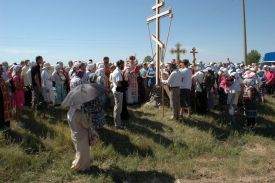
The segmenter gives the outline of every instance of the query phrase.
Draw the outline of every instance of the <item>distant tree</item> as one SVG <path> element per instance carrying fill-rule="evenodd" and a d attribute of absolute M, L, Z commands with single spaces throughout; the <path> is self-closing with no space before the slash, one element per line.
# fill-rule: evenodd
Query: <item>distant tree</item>
<path fill-rule="evenodd" d="M 149 63 L 153 60 L 151 56 L 146 56 L 143 61 L 145 63 Z"/>
<path fill-rule="evenodd" d="M 251 65 L 253 63 L 259 63 L 261 58 L 261 54 L 256 50 L 252 50 L 250 51 L 252 52 L 248 53 L 247 58 L 247 64 Z"/>

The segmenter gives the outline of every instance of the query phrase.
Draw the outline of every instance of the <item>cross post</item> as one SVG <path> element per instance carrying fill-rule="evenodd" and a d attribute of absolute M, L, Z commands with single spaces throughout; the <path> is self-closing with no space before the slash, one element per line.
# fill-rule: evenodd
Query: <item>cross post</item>
<path fill-rule="evenodd" d="M 193 63 L 192 61 L 193 68 L 195 71 L 196 65 L 196 54 L 198 54 L 198 52 L 197 52 L 195 47 L 193 47 L 191 52 L 189 53 L 192 53 L 193 57 Z"/>
<path fill-rule="evenodd" d="M 177 63 L 181 60 L 180 59 L 181 54 L 185 54 L 186 52 L 187 51 L 183 48 L 182 50 L 181 48 L 181 44 L 179 43 L 176 44 L 176 49 L 174 49 L 170 50 L 171 53 L 176 55 L 176 59 Z"/>
<path fill-rule="evenodd" d="M 161 42 L 160 37 L 160 18 L 170 15 L 173 12 L 170 10 L 168 10 L 161 12 L 161 7 L 163 7 L 165 3 L 164 0 L 156 0 L 156 4 L 152 7 L 152 10 L 154 10 L 156 14 L 153 16 L 148 18 L 147 21 L 148 23 L 155 20 L 156 22 L 156 35 L 151 35 L 152 39 L 156 42 L 156 85 L 159 86 L 160 84 L 160 71 L 161 53 L 161 48 L 162 50 L 165 46 L 165 44 Z"/>

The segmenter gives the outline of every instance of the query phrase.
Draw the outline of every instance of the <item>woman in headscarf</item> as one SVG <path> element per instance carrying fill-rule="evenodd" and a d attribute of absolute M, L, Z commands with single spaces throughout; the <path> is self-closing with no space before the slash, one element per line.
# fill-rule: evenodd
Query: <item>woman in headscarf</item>
<path fill-rule="evenodd" d="M 90 164 L 90 151 L 89 146 L 94 144 L 98 138 L 98 136 L 97 132 L 93 129 L 91 121 L 92 117 L 93 119 L 92 113 L 89 113 L 89 109 L 88 107 L 90 102 L 89 102 L 79 106 L 71 106 L 69 110 L 67 115 L 68 121 L 71 131 L 71 137 L 74 144 L 75 149 L 76 153 L 74 161 L 72 163 L 71 169 L 78 172 L 85 171 L 89 170 L 91 165 Z M 81 79 L 77 74 L 72 78 L 70 85 L 72 91 L 75 87 L 76 87 L 82 84 Z"/>
<path fill-rule="evenodd" d="M 88 64 L 86 70 L 86 71 L 82 79 L 83 83 L 89 83 L 89 75 L 95 72 L 96 68 L 95 64 Z"/>
<path fill-rule="evenodd" d="M 97 82 L 98 84 L 107 88 L 108 86 L 108 79 L 105 74 L 105 70 L 104 68 L 101 68 L 97 69 L 95 73 L 97 76 Z"/>
<path fill-rule="evenodd" d="M 93 100 L 88 103 L 85 104 L 86 111 L 92 115 L 92 121 L 91 121 L 93 125 L 94 129 L 98 129 L 103 128 L 105 120 L 104 112 L 103 108 L 103 104 L 101 98 L 102 97 L 99 97 Z M 89 76 L 88 80 L 90 84 L 97 84 L 97 77 L 98 77 L 95 73 L 91 73 Z"/>
<path fill-rule="evenodd" d="M 69 74 L 70 79 L 75 75 L 79 68 L 79 64 L 80 65 L 76 60 L 73 64 L 73 65 L 68 74 Z"/>
<path fill-rule="evenodd" d="M 226 109 L 227 101 L 228 94 L 227 94 L 229 83 L 228 71 L 227 69 L 222 67 L 219 72 L 219 77 L 218 82 L 219 88 L 218 92 L 219 90 L 219 97 L 220 95 L 219 101 L 220 107 L 223 107 L 221 108 Z"/>
<path fill-rule="evenodd" d="M 88 82 L 89 84 L 96 83 L 97 83 L 97 80 L 98 76 L 94 73 L 90 73 L 88 76 Z"/>
<path fill-rule="evenodd" d="M 7 76 L 8 78 L 12 78 L 12 75 L 14 66 L 17 66 L 13 64 L 8 70 L 7 72 Z"/>
<path fill-rule="evenodd" d="M 246 118 L 246 127 L 247 125 L 248 129 L 252 129 L 254 128 L 256 124 L 257 110 L 257 102 L 258 90 L 257 92 L 258 85 L 258 81 L 256 77 L 257 77 L 255 73 L 250 71 L 246 71 L 244 74 L 244 79 L 243 83 L 245 88 L 244 89 L 243 101 L 244 105 L 244 114 Z"/>
<path fill-rule="evenodd" d="M 55 90 L 56 88 L 55 93 L 56 91 L 55 98 L 56 96 L 55 101 L 55 105 L 60 105 L 62 101 L 63 101 L 66 96 L 66 91 L 65 84 L 66 78 L 62 71 L 62 69 L 60 65 L 58 63 L 55 67 L 55 71 L 53 73 L 53 80 L 55 84 Z"/>
<path fill-rule="evenodd" d="M 48 103 L 52 103 L 54 99 L 53 89 L 52 78 L 49 68 L 50 70 L 51 66 L 49 63 L 45 63 L 42 69 L 41 77 L 42 83 L 42 91 L 44 99 L 45 102 Z"/>
<path fill-rule="evenodd" d="M 77 71 L 75 75 L 71 78 L 70 85 L 70 90 L 71 90 L 79 85 L 83 84 L 82 77 L 83 77 L 83 73 L 78 71 Z"/>
<path fill-rule="evenodd" d="M 7 85 L 6 85 L 5 81 L 2 77 L 3 69 L 1 65 L 0 66 L 0 129 L 7 127 L 9 128 L 10 127 L 11 113 L 10 97 Z"/>
<path fill-rule="evenodd" d="M 14 84 L 15 92 L 14 90 L 13 101 L 13 107 L 15 110 L 15 119 L 21 127 L 24 126 L 24 123 L 20 121 L 20 117 L 22 108 L 24 105 L 24 82 L 21 76 L 21 66 L 19 65 L 15 65 L 17 66 L 14 66 L 12 74 L 12 79 Z"/>
<path fill-rule="evenodd" d="M 108 79 L 105 74 L 105 69 L 103 68 L 99 68 L 95 73 L 97 76 L 97 84 L 98 84 L 106 88 L 107 90 L 108 86 Z M 107 95 L 104 95 L 100 96 L 100 99 L 104 109 L 106 111 L 108 110 L 109 102 L 108 97 L 107 99 Z"/>
<path fill-rule="evenodd" d="M 129 104 L 133 104 L 138 103 L 138 83 L 137 78 L 139 71 L 137 73 L 136 64 L 136 60 L 135 56 L 130 56 L 129 60 L 129 64 L 127 64 L 126 71 L 128 75 L 128 82 L 129 84 L 127 92 L 127 103 Z"/>
<path fill-rule="evenodd" d="M 70 79 L 69 74 L 64 66 L 64 63 L 60 61 L 56 63 L 60 65 L 60 67 L 61 71 L 65 78 L 65 83 L 64 84 L 66 93 L 68 93 L 70 90 L 69 86 L 70 84 Z"/>

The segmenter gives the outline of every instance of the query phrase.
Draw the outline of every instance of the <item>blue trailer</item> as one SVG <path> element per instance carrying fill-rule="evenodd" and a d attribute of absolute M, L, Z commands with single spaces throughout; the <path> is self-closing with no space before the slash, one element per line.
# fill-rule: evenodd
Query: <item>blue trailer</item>
<path fill-rule="evenodd" d="M 269 52 L 271 53 L 266 53 L 264 57 L 262 62 L 261 63 L 262 67 L 264 65 L 269 65 L 269 66 L 274 64 L 275 62 L 275 52 Z"/>

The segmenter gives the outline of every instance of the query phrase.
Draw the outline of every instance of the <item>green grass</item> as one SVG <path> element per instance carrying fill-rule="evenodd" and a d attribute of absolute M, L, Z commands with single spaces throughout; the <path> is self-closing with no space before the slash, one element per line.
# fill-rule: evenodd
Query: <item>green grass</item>
<path fill-rule="evenodd" d="M 222 182 L 275 182 L 275 99 L 267 98 L 267 104 L 260 106 L 260 115 L 258 119 L 259 124 L 255 132 L 243 132 L 239 133 L 231 131 L 225 116 L 219 113 L 215 113 L 205 116 L 194 115 L 190 118 L 184 118 L 181 122 L 169 121 L 170 112 L 167 108 L 164 119 L 160 110 L 147 106 L 137 107 L 130 107 L 131 118 L 125 131 L 115 129 L 112 123 L 112 119 L 109 115 L 105 128 L 99 131 L 100 141 L 91 148 L 92 170 L 86 173 L 78 174 L 69 169 L 74 156 L 74 149 L 66 119 L 66 111 L 59 109 L 52 109 L 48 112 L 52 119 L 43 121 L 29 110 L 25 110 L 23 118 L 27 123 L 26 128 L 22 129 L 12 122 L 12 131 L 0 132 L 0 182 L 123 182 Z"/>

